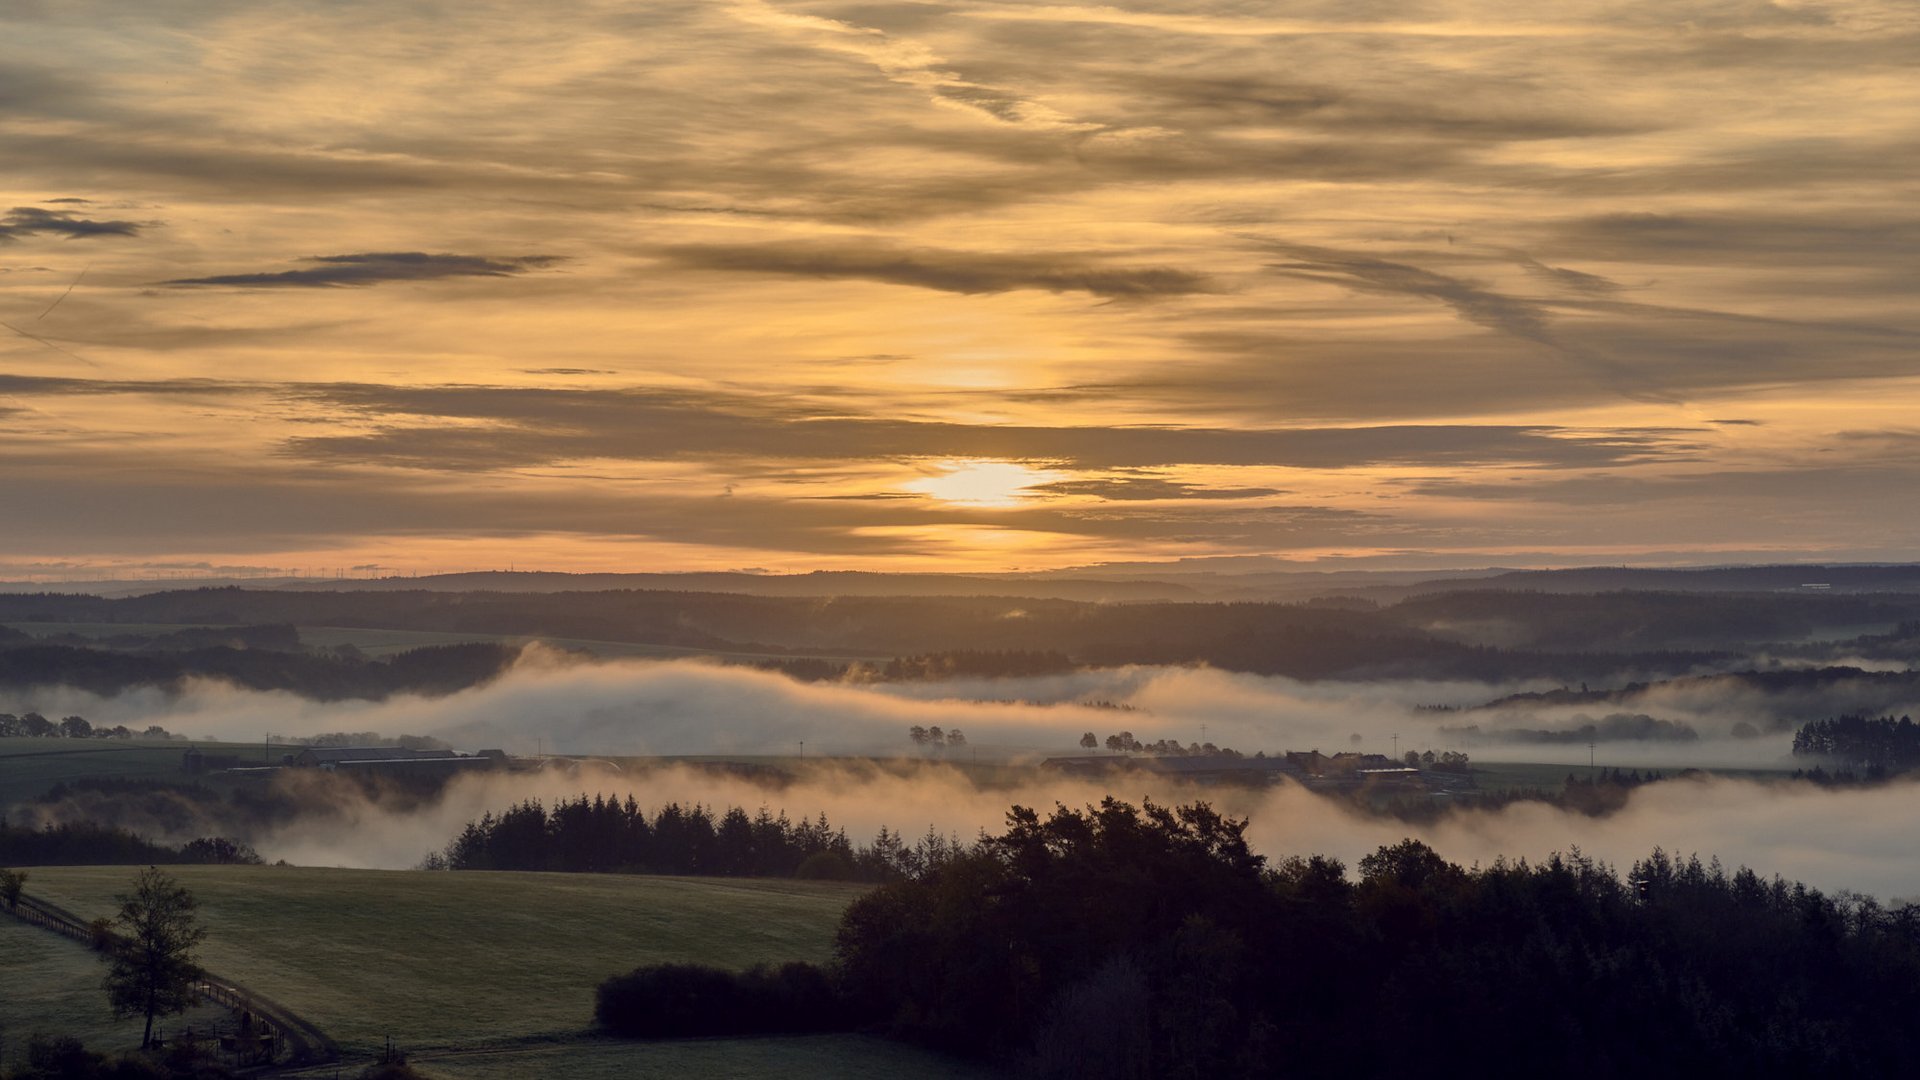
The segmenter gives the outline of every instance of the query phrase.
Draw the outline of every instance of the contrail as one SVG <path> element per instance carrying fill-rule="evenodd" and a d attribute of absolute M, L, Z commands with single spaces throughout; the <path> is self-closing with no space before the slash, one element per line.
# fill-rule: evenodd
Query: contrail
<path fill-rule="evenodd" d="M 0 326 L 5 328 L 21 336 L 55 351 L 93 367 L 99 367 L 97 363 L 37 335 L 24 330 L 8 322 L 0 321 Z"/>
<path fill-rule="evenodd" d="M 63 292 L 44 310 L 36 318 L 36 322 L 42 320 L 63 302 L 91 269 L 91 264 L 87 264 Z"/>

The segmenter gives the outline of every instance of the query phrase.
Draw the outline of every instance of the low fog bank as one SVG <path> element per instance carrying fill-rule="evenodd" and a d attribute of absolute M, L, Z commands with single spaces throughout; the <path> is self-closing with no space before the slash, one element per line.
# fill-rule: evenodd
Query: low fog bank
<path fill-rule="evenodd" d="M 1824 711 L 1813 700 L 1777 700 L 1739 685 L 1653 688 L 1630 705 L 1658 724 L 1607 724 L 1619 706 L 1464 711 L 1508 694 L 1554 688 L 1548 683 L 1496 684 L 1428 681 L 1314 682 L 1186 667 L 1123 667 L 1041 677 L 868 684 L 802 683 L 771 672 L 693 661 L 582 662 L 533 647 L 504 676 L 488 684 L 443 697 L 398 696 L 382 701 L 314 702 L 288 693 L 248 691 L 204 679 L 173 695 L 150 689 L 104 698 L 71 689 L 35 693 L 13 705 L 55 716 L 78 712 L 98 725 L 160 726 L 197 737 L 245 741 L 337 731 L 431 734 L 466 748 L 595 755 L 792 754 L 805 742 L 808 753 L 891 754 L 911 749 L 905 731 L 915 725 L 964 730 L 974 753 L 989 757 L 1075 753 L 1081 733 L 1130 731 L 1141 741 L 1209 742 L 1241 750 L 1392 751 L 1399 750 L 1466 750 L 1477 760 L 1586 762 L 1584 725 L 1595 724 L 1607 762 L 1620 765 L 1782 767 L 1790 764 L 1788 715 L 1829 716 L 1854 704 L 1847 693 Z M 1471 735 L 1442 729 L 1477 726 Z"/>
<path fill-rule="evenodd" d="M 964 840 L 1003 829 L 1008 806 L 1087 805 L 1109 795 L 1137 804 L 1147 798 L 1165 804 L 1203 800 L 1230 814 L 1251 818 L 1249 835 L 1257 851 L 1275 859 L 1312 852 L 1337 856 L 1352 869 L 1362 855 L 1408 836 L 1421 838 L 1454 862 L 1488 864 L 1498 857 L 1537 859 L 1578 848 L 1622 872 L 1658 845 L 1673 854 L 1718 857 L 1729 871 L 1742 864 L 1831 891 L 1846 888 L 1887 899 L 1920 897 L 1920 834 L 1910 826 L 1920 812 L 1920 782 L 1837 790 L 1793 783 L 1719 779 L 1681 780 L 1635 788 L 1624 809 L 1600 819 L 1525 801 L 1494 810 L 1462 810 L 1425 825 L 1367 816 L 1294 785 L 1268 789 L 1201 787 L 1139 773 L 1104 782 L 1047 776 L 1007 786 L 981 786 L 955 767 L 909 762 L 892 769 L 823 761 L 801 766 L 791 781 L 777 784 L 682 764 L 635 772 L 592 763 L 537 772 L 465 774 L 431 799 L 406 805 L 377 802 L 347 783 L 327 783 L 324 774 L 283 774 L 287 783 L 310 785 L 311 812 L 240 837 L 269 859 L 305 865 L 405 869 L 445 846 L 467 822 L 531 798 L 547 803 L 580 795 L 632 798 L 650 810 L 671 802 L 783 812 L 796 819 L 824 814 L 858 844 L 869 843 L 882 826 L 912 837 L 931 831 Z M 150 809 L 147 831 L 174 844 L 213 831 L 218 822 L 176 806 L 166 827 Z M 99 817 L 84 793 L 63 803 L 27 808 L 29 824 Z"/>
<path fill-rule="evenodd" d="M 1140 740 L 1208 741 L 1242 750 L 1388 750 L 1464 748 L 1479 762 L 1505 759 L 1586 764 L 1587 747 L 1566 741 L 1462 746 L 1439 731 L 1464 722 L 1563 732 L 1611 710 L 1470 710 L 1501 695 L 1551 686 L 1429 682 L 1315 683 L 1197 668 L 1135 667 L 1020 679 L 862 685 L 800 683 L 770 672 L 688 661 L 581 664 L 532 648 L 515 668 L 493 683 L 445 697 L 326 703 L 201 681 L 174 695 L 147 690 L 106 698 L 70 691 L 40 693 L 0 708 L 85 715 L 96 724 L 161 725 L 177 732 L 242 741 L 337 731 L 432 734 L 465 748 L 607 756 L 794 753 L 913 755 L 909 726 L 963 729 L 970 745 L 946 754 L 991 759 L 1077 753 L 1080 733 L 1130 731 Z M 1128 775 L 1111 793 L 1129 801 L 1206 799 L 1253 820 L 1252 836 L 1269 856 L 1322 851 L 1349 861 L 1410 834 L 1426 839 L 1453 860 L 1485 863 L 1499 856 L 1538 858 L 1574 846 L 1623 868 L 1657 845 L 1834 889 L 1851 888 L 1886 897 L 1920 895 L 1920 834 L 1910 828 L 1920 804 L 1915 784 L 1837 790 L 1725 780 L 1657 784 L 1635 790 L 1624 810 L 1599 820 L 1530 803 L 1457 814 L 1425 827 L 1360 816 L 1298 788 L 1263 791 L 1185 788 L 1163 779 Z M 796 783 L 776 790 L 697 768 L 468 775 L 431 800 L 404 808 L 353 798 L 246 839 L 270 859 L 324 865 L 401 868 L 444 846 L 466 822 L 526 798 L 630 794 L 651 808 L 670 802 L 769 808 L 808 818 L 823 810 L 861 844 L 883 825 L 913 835 L 929 829 L 965 838 L 1001 827 L 1009 803 L 1082 805 L 1109 793 L 1099 784 L 1057 778 L 987 791 L 933 762 L 895 772 L 809 764 Z M 1679 689 L 1653 688 L 1626 706 L 1634 713 L 1696 728 L 1697 738 L 1601 742 L 1601 764 L 1672 770 L 1684 765 L 1790 766 L 1782 710 L 1825 716 L 1850 710 L 1845 689 L 1824 709 L 1815 698 L 1778 700 L 1748 688 L 1700 684 Z M 176 841 L 208 833 L 191 809 L 157 834 Z M 1730 730 L 1743 721 L 1770 734 L 1734 739 Z M 77 802 L 45 813 L 79 818 L 89 812 Z"/>

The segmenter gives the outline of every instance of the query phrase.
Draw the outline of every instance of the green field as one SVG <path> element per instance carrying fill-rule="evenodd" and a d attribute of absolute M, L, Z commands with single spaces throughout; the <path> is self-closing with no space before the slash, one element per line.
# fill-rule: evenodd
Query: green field
<path fill-rule="evenodd" d="M 143 1019 L 114 1020 L 101 987 L 104 969 L 96 954 L 81 944 L 0 914 L 0 1070 L 22 1065 L 28 1040 L 33 1033 L 73 1035 L 93 1048 L 107 1051 L 137 1048 L 143 1029 Z M 165 1023 L 169 1030 L 188 1023 L 203 1026 L 227 1014 L 217 1007 L 202 1007 Z"/>
<path fill-rule="evenodd" d="M 223 781 L 217 773 L 193 778 L 182 772 L 182 754 L 191 744 L 210 754 L 236 754 L 256 763 L 264 752 L 263 744 L 245 744 L 144 740 L 72 740 L 41 738 L 0 739 L 0 811 L 13 804 L 39 796 L 57 782 L 104 777 L 184 783 L 196 782 L 217 788 L 232 781 Z"/>
<path fill-rule="evenodd" d="M 594 986 L 606 976 L 649 962 L 684 961 L 736 967 L 793 960 L 826 961 L 841 911 L 865 887 L 835 883 L 549 874 L 388 872 L 307 868 L 186 866 L 171 869 L 199 898 L 208 936 L 200 955 L 207 968 L 284 1004 L 335 1037 L 351 1061 L 363 1061 L 389 1037 L 430 1074 L 452 1080 L 538 1076 L 599 1077 L 978 1077 L 963 1065 L 883 1040 L 854 1036 L 630 1042 L 593 1037 L 590 1030 Z M 51 934 L 7 921 L 0 924 L 0 958 L 10 946 L 49 984 L 68 987 L 69 997 L 28 1008 L 16 1003 L 10 980 L 0 998 L 0 1024 L 14 1033 L 100 1003 L 98 968 L 88 951 Z M 32 869 L 28 891 L 85 917 L 106 913 L 135 872 L 126 866 Z M 126 1045 L 122 1029 L 69 1027 L 107 1046 Z"/>
<path fill-rule="evenodd" d="M 694 961 L 729 967 L 793 960 L 826 961 L 840 913 L 861 887 L 840 884 L 592 875 L 331 870 L 314 868 L 185 866 L 172 869 L 200 900 L 209 934 L 201 957 L 208 968 L 282 1002 L 326 1030 L 345 1048 L 372 1049 L 390 1036 L 407 1049 L 463 1047 L 483 1042 L 572 1035 L 590 1025 L 594 986 L 608 976 L 647 962 Z M 87 918 L 107 913 L 133 872 L 120 866 L 33 869 L 29 891 Z"/>

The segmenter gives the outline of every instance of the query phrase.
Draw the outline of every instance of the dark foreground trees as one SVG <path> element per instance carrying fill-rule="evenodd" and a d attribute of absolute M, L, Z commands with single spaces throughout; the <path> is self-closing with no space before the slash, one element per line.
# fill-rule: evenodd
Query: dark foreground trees
<path fill-rule="evenodd" d="M 862 1017 L 899 1035 L 1040 1076 L 1113 1076 L 1388 1075 L 1467 1052 L 1506 1075 L 1920 1076 L 1920 907 L 1889 907 L 1656 853 L 1621 878 L 1581 855 L 1463 870 L 1414 840 L 1381 849 L 1361 862 L 1356 884 L 1333 859 L 1293 859 L 1271 869 L 1246 848 L 1243 823 L 1222 818 L 1204 806 L 1140 809 L 1111 800 L 1087 811 L 1014 809 L 1008 831 L 911 879 L 877 888 L 850 907 L 838 935 L 839 985 Z"/>
<path fill-rule="evenodd" d="M 193 984 L 202 976 L 193 954 L 206 933 L 196 922 L 194 896 L 172 876 L 154 866 L 140 872 L 131 891 L 117 896 L 120 907 L 113 924 L 119 940 L 111 953 L 105 987 L 115 1016 L 145 1016 L 142 1049 L 151 1045 L 154 1018 L 184 1011 L 193 1001 Z"/>

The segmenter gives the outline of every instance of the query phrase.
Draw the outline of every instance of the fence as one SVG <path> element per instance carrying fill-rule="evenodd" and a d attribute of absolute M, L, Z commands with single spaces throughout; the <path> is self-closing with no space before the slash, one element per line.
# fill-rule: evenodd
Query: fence
<path fill-rule="evenodd" d="M 251 1018 L 255 1037 L 271 1049 L 267 1059 L 284 1068 L 311 1066 L 339 1061 L 338 1046 L 324 1032 L 272 1000 L 231 982 L 208 975 L 195 984 L 196 994 Z M 21 921 L 58 933 L 91 947 L 99 947 L 93 928 L 63 908 L 23 894 L 10 909 L 0 903 L 0 910 L 8 910 Z"/>

